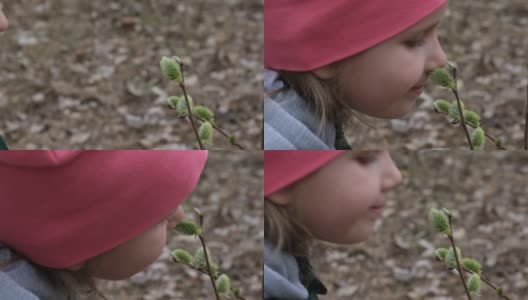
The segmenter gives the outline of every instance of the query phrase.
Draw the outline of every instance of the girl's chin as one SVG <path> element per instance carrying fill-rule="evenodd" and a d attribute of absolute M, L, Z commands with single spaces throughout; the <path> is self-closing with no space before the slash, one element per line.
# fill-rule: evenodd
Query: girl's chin
<path fill-rule="evenodd" d="M 398 106 L 392 105 L 388 110 L 380 111 L 366 111 L 356 110 L 368 116 L 375 118 L 387 120 L 395 119 L 399 119 L 406 118 L 416 110 L 416 105 L 417 97 L 411 98 L 407 98 L 400 101 Z"/>
<path fill-rule="evenodd" d="M 368 230 L 363 230 L 354 231 L 353 235 L 349 236 L 346 236 L 339 239 L 328 240 L 328 239 L 321 238 L 320 240 L 329 243 L 339 245 L 350 245 L 360 243 L 368 240 L 372 234 L 374 230 L 372 224 L 371 228 L 367 229 Z"/>
<path fill-rule="evenodd" d="M 374 115 L 370 115 L 371 117 L 375 117 L 375 118 L 387 120 L 398 119 L 402 119 L 406 118 L 415 111 L 414 105 L 411 107 L 396 111 L 388 112 L 384 114 Z"/>

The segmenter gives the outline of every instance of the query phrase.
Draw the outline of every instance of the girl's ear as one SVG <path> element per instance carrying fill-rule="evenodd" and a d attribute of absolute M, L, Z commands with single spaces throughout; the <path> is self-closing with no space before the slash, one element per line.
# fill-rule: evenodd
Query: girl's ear
<path fill-rule="evenodd" d="M 312 70 L 311 72 L 317 77 L 322 80 L 326 80 L 334 78 L 337 74 L 337 68 L 335 64 L 330 64 Z"/>
<path fill-rule="evenodd" d="M 269 196 L 267 196 L 268 199 L 278 205 L 286 205 L 290 203 L 291 201 L 291 189 L 290 187 L 286 187 L 274 193 Z"/>

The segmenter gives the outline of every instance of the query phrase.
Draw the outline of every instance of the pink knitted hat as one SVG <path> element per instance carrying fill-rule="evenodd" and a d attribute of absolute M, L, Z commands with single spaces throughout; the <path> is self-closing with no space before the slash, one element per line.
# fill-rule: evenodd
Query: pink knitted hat
<path fill-rule="evenodd" d="M 264 192 L 265 196 L 270 195 L 295 182 L 315 171 L 345 151 L 335 150 L 298 150 L 294 151 L 288 150 L 270 150 L 264 152 Z"/>
<path fill-rule="evenodd" d="M 109 250 L 135 237 L 159 222 L 191 193 L 197 183 L 207 158 L 207 151 L 0 151 L 0 241 L 35 263 L 52 268 L 63 268 L 72 266 Z"/>
<path fill-rule="evenodd" d="M 265 0 L 264 5 L 264 63 L 267 68 L 279 70 L 300 71 L 311 70 L 340 60 L 358 53 L 394 36 L 410 27 L 443 5 L 448 0 L 306 0 Z"/>

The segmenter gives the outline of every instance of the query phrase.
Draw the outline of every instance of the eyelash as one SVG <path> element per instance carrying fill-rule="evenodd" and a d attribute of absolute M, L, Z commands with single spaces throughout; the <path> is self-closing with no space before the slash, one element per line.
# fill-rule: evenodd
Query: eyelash
<path fill-rule="evenodd" d="M 356 157 L 356 160 L 361 164 L 366 166 L 371 164 L 377 161 L 378 158 L 377 153 L 370 153 L 368 154 L 360 155 Z"/>
<path fill-rule="evenodd" d="M 426 39 L 422 38 L 419 40 L 411 41 L 407 41 L 406 43 L 408 47 L 412 48 L 416 48 L 424 46 L 426 41 L 424 40 Z"/>

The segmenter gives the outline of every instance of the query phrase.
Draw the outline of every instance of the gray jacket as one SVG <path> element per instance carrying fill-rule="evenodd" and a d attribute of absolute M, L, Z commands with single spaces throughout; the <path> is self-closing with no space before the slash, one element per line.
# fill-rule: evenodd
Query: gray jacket
<path fill-rule="evenodd" d="M 318 300 L 320 295 L 326 295 L 327 289 L 314 272 L 307 256 L 297 256 L 295 257 L 283 252 L 277 251 L 270 242 L 264 241 L 264 300 Z"/>
<path fill-rule="evenodd" d="M 67 297 L 59 290 L 50 284 L 46 277 L 28 261 L 21 258 L 3 268 L 0 268 L 0 300 L 67 300 Z M 11 250 L 4 245 L 0 243 L 0 265 L 4 265 L 13 258 L 14 254 Z"/>
<path fill-rule="evenodd" d="M 280 299 L 303 300 L 308 299 L 309 294 L 307 290 L 300 281 L 299 267 L 294 257 L 285 253 L 276 251 L 272 245 L 269 242 L 265 241 L 264 246 L 264 299 Z"/>
<path fill-rule="evenodd" d="M 319 133 L 320 120 L 310 109 L 304 99 L 292 89 L 290 88 L 279 93 L 271 98 L 265 95 L 264 106 L 264 149 L 269 150 L 297 150 L 301 149 L 310 150 L 320 150 L 335 149 L 336 128 L 331 124 L 327 124 Z M 264 89 L 266 93 L 274 91 L 284 87 L 285 85 L 280 79 L 277 72 L 265 69 L 264 76 Z"/>

